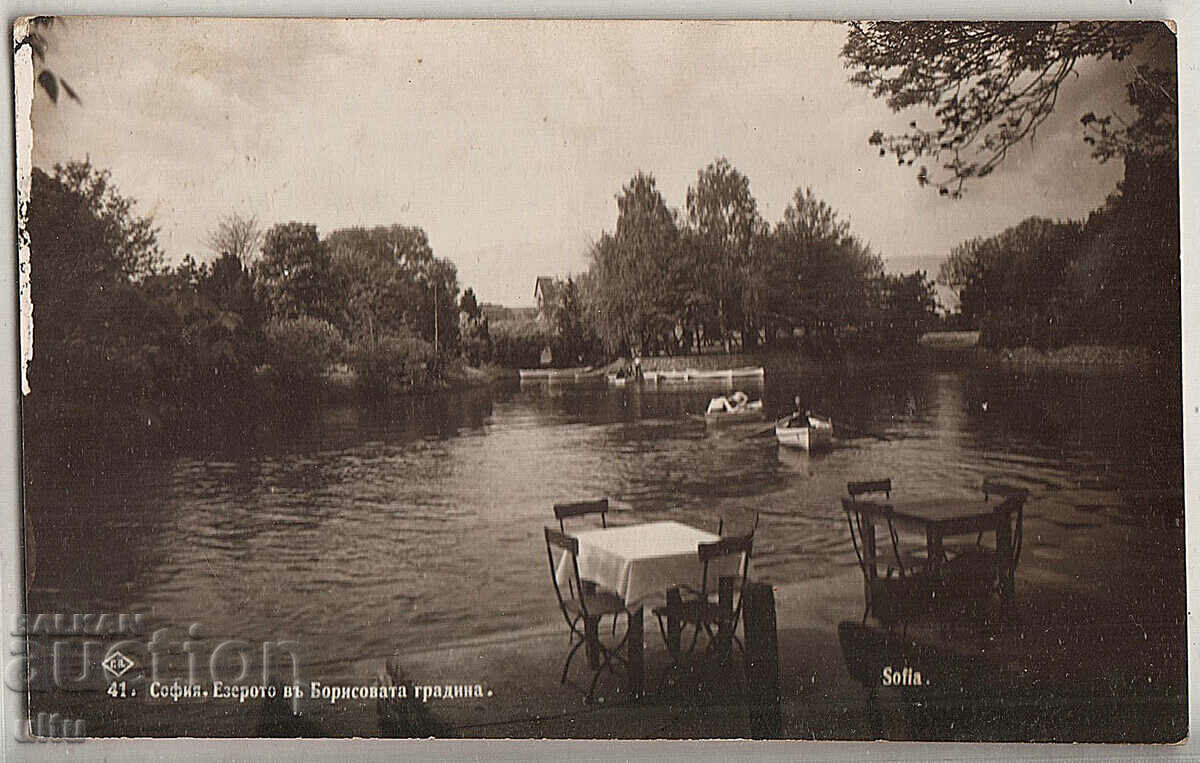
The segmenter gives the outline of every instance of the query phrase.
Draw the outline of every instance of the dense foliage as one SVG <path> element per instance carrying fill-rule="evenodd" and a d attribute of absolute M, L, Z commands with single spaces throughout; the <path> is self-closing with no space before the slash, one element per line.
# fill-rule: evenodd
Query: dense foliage
<path fill-rule="evenodd" d="M 316 399 L 336 366 L 351 369 L 361 391 L 374 395 L 440 385 L 450 361 L 460 350 L 458 283 L 454 265 L 434 257 L 423 230 L 401 226 L 339 230 L 321 239 L 314 225 L 291 221 L 260 233 L 255 218 L 230 215 L 219 221 L 207 243 L 223 252 L 212 261 L 199 263 L 190 256 L 173 268 L 165 267 L 152 220 L 135 213 L 135 203 L 116 190 L 109 174 L 85 162 L 72 162 L 49 173 L 33 170 L 28 222 L 35 343 L 30 369 L 31 413 L 87 418 L 150 410 L 156 415 L 186 408 L 199 415 L 240 401 Z"/>
<path fill-rule="evenodd" d="M 1074 343 L 1138 345 L 1175 355 L 1180 343 L 1180 289 L 1177 165 L 1173 160 L 1126 157 L 1126 175 L 1117 192 L 1085 221 L 1054 222 L 1033 217 L 996 235 L 964 242 L 955 248 L 940 269 L 938 281 L 957 292 L 962 323 L 982 329 L 981 342 L 990 347 L 1031 346 L 1048 350 Z"/>
<path fill-rule="evenodd" d="M 1083 59 L 1122 61 L 1136 52 L 1155 63 L 1129 66 L 1128 100 L 1139 115 L 1133 121 L 1114 115 L 1082 114 L 1084 137 L 1099 160 L 1132 154 L 1168 158 L 1177 155 L 1178 116 L 1175 36 L 1164 24 L 1155 22 L 954 22 L 853 22 L 841 57 L 853 72 L 850 82 L 867 88 L 896 111 L 917 107 L 932 112 L 933 126 L 920 126 L 921 116 L 909 123 L 910 132 L 889 135 L 877 130 L 869 139 L 883 157 L 891 153 L 902 167 L 923 159 L 933 163 L 919 165 L 917 181 L 949 196 L 960 196 L 966 180 L 990 175 L 1015 145 L 1031 137 L 1055 108 L 1060 89 Z"/>
<path fill-rule="evenodd" d="M 564 302 L 559 312 L 580 316 L 570 324 L 588 327 L 610 355 L 700 352 L 710 348 L 747 350 L 762 345 L 799 344 L 818 356 L 839 355 L 852 345 L 870 350 L 907 348 L 934 316 L 933 284 L 922 275 L 884 276 L 881 258 L 851 233 L 847 224 L 809 189 L 798 189 L 779 223 L 772 227 L 761 218 L 747 178 L 722 157 L 699 172 L 695 186 L 688 190 L 686 218 L 669 207 L 649 174 L 637 173 L 617 196 L 618 215 L 615 233 L 604 232 L 592 249 L 592 262 L 584 281 L 582 309 Z"/>

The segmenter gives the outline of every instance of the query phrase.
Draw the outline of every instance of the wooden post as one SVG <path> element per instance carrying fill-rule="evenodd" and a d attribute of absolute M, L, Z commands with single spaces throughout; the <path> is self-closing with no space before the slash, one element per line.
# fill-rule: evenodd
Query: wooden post
<path fill-rule="evenodd" d="M 736 628 L 736 623 L 732 622 L 733 616 L 733 597 L 734 577 L 722 576 L 718 582 L 718 609 L 720 613 L 720 618 L 718 622 L 717 647 L 722 665 L 727 664 L 731 653 L 733 632 Z"/>
<path fill-rule="evenodd" d="M 751 738 L 778 738 L 782 732 L 782 713 L 780 703 L 780 674 L 775 603 L 773 589 L 769 584 L 747 582 L 744 592 L 743 620 L 745 639 L 745 671 L 747 682 Z"/>
<path fill-rule="evenodd" d="M 682 611 L 682 604 L 681 593 L 679 587 L 673 587 L 667 591 L 667 609 L 668 613 L 667 622 L 667 646 L 673 662 L 678 660 L 681 648 L 682 622 L 679 616 Z"/>
<path fill-rule="evenodd" d="M 996 530 L 996 554 L 998 563 L 999 591 L 1002 618 L 1009 619 L 1015 611 L 1013 605 L 1015 590 L 1013 551 L 1011 523 L 1011 505 L 1006 501 L 995 510 Z"/>
<path fill-rule="evenodd" d="M 644 610 L 640 606 L 628 613 L 628 684 L 629 692 L 632 698 L 637 698 L 642 695 L 644 686 Z"/>
<path fill-rule="evenodd" d="M 598 632 L 599 618 L 593 615 L 584 619 L 585 646 L 587 661 L 589 669 L 594 670 L 598 669 L 600 662 L 600 653 L 598 645 L 598 641 L 599 637 Z"/>

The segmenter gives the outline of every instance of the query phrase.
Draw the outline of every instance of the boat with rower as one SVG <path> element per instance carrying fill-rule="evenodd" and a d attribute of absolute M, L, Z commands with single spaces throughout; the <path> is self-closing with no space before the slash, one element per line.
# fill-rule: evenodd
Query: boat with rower
<path fill-rule="evenodd" d="M 832 448 L 833 424 L 830 419 L 809 413 L 805 414 L 796 413 L 776 421 L 775 432 L 778 443 L 782 446 L 810 451 Z"/>

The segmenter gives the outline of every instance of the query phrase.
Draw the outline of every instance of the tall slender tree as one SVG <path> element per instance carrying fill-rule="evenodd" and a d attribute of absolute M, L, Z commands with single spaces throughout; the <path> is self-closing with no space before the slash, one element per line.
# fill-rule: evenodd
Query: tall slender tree
<path fill-rule="evenodd" d="M 743 340 L 757 328 L 755 310 L 763 301 L 760 292 L 766 281 L 758 276 L 764 263 L 758 247 L 764 226 L 749 186 L 749 181 L 722 156 L 699 172 L 696 184 L 687 191 L 688 222 L 696 233 L 702 260 L 702 277 L 713 286 L 719 334 L 728 351 L 734 329 L 741 332 Z"/>

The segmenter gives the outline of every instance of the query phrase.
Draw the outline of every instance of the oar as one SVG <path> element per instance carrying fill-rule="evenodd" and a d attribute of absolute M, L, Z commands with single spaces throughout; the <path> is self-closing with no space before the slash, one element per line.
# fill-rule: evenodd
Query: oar
<path fill-rule="evenodd" d="M 829 417 L 822 416 L 822 418 L 828 418 L 833 425 L 835 430 L 841 429 L 846 430 L 852 433 L 875 438 L 882 441 L 890 442 L 891 438 L 872 432 L 856 428 L 839 421 L 835 421 Z"/>
<path fill-rule="evenodd" d="M 740 438 L 741 440 L 750 439 L 762 436 L 769 433 L 774 434 L 777 425 L 780 420 L 784 420 L 791 419 L 795 414 L 779 419 L 772 420 L 772 422 L 765 427 L 748 434 Z"/>
<path fill-rule="evenodd" d="M 775 424 L 774 422 L 768 426 L 745 435 L 740 438 L 741 440 L 750 439 L 762 436 L 768 433 L 775 433 Z"/>

